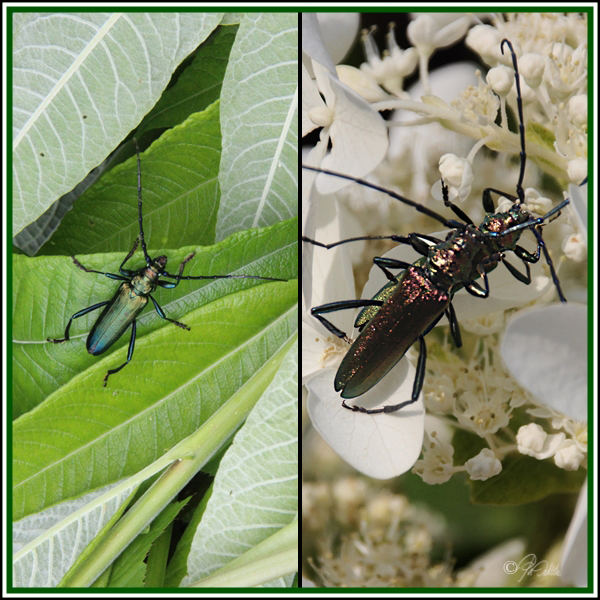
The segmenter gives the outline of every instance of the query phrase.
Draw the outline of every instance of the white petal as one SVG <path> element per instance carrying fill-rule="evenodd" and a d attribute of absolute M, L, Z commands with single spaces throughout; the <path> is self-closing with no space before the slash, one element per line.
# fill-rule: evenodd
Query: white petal
<path fill-rule="evenodd" d="M 514 317 L 508 324 L 502 347 L 503 358 L 512 375 L 541 402 L 577 420 L 587 420 L 587 309 L 584 305 L 569 303 L 537 307 L 523 311 Z"/>
<path fill-rule="evenodd" d="M 421 396 L 416 402 L 394 413 L 370 415 L 351 411 L 342 406 L 340 396 L 333 389 L 334 369 L 325 369 L 306 384 L 309 391 L 308 410 L 313 424 L 325 440 L 346 462 L 365 475 L 379 479 L 388 479 L 406 472 L 412 467 L 420 455 L 423 438 L 425 413 Z M 398 403 L 410 399 L 414 379 L 415 369 L 405 357 L 369 392 L 346 403 L 371 408 Z"/>

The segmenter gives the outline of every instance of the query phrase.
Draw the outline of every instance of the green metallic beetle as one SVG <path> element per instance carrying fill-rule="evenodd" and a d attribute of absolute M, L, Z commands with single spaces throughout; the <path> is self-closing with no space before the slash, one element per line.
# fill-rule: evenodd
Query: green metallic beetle
<path fill-rule="evenodd" d="M 133 355 L 136 333 L 136 319 L 151 299 L 159 316 L 179 327 L 190 331 L 190 327 L 166 316 L 163 310 L 151 294 L 159 287 L 170 289 L 175 288 L 182 279 L 193 280 L 235 278 L 257 279 L 271 281 L 286 281 L 281 279 L 249 275 L 182 276 L 184 267 L 195 255 L 195 251 L 188 255 L 179 266 L 177 276 L 166 272 L 167 257 L 163 255 L 153 259 L 149 256 L 144 238 L 142 208 L 141 170 L 139 148 L 134 138 L 137 156 L 138 176 L 138 205 L 139 235 L 130 251 L 120 265 L 119 274 L 102 272 L 86 268 L 73 256 L 72 260 L 77 267 L 88 273 L 97 273 L 122 282 L 117 291 L 111 300 L 98 303 L 77 312 L 71 317 L 66 327 L 64 338 L 58 339 L 47 338 L 50 342 L 61 343 L 69 340 L 69 330 L 73 320 L 101 307 L 105 307 L 89 333 L 86 343 L 87 351 L 93 355 L 101 354 L 111 347 L 131 325 L 132 331 L 126 361 L 118 367 L 107 371 L 103 381 L 105 387 L 109 376 L 119 371 L 129 363 Z M 140 241 L 147 265 L 137 270 L 124 269 L 124 265 L 135 253 Z M 160 277 L 174 278 L 174 282 L 161 280 Z"/>

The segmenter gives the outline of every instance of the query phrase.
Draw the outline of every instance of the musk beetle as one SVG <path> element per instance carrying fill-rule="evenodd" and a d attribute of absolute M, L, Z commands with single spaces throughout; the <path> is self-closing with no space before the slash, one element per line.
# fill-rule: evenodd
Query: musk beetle
<path fill-rule="evenodd" d="M 449 320 L 451 336 L 457 348 L 462 345 L 460 330 L 452 303 L 454 294 L 462 288 L 477 298 L 488 298 L 490 290 L 487 275 L 501 262 L 516 279 L 526 284 L 531 283 L 530 264 L 536 263 L 543 252 L 561 303 L 566 301 L 550 256 L 542 238 L 541 227 L 544 222 L 556 218 L 570 200 L 564 200 L 541 217 L 534 217 L 524 209 L 525 194 L 522 186 L 526 160 L 523 108 L 517 59 L 511 43 L 503 39 L 501 51 L 507 46 L 511 55 L 515 73 L 520 143 L 520 170 L 515 196 L 493 188 L 486 188 L 483 193 L 482 202 L 487 215 L 479 227 L 457 206 L 450 201 L 447 188 L 442 180 L 443 204 L 452 210 L 459 220 L 449 219 L 420 204 L 365 180 L 323 169 L 302 165 L 305 169 L 350 180 L 384 193 L 441 223 L 452 230 L 445 239 L 421 234 L 358 237 L 327 244 L 305 237 L 302 241 L 327 249 L 357 240 L 386 239 L 411 246 L 422 257 L 412 264 L 394 259 L 375 257 L 372 262 L 387 276 L 388 282 L 373 298 L 335 302 L 313 307 L 310 313 L 333 334 L 351 344 L 336 373 L 333 387 L 343 396 L 342 405 L 348 409 L 368 414 L 395 412 L 415 402 L 422 391 L 426 362 L 426 347 L 424 338 L 445 314 Z M 377 384 L 418 340 L 419 354 L 411 398 L 401 403 L 372 409 L 346 404 L 345 400 L 360 396 Z M 362 308 L 354 323 L 360 334 L 353 340 L 323 316 L 340 310 Z M 523 230 L 531 230 L 537 241 L 537 249 L 533 253 L 518 245 Z M 513 203 L 506 212 L 495 212 L 491 194 L 498 194 Z M 505 254 L 512 251 L 526 268 L 524 273 L 505 260 Z M 389 269 L 401 269 L 398 275 L 392 274 Z"/>
<path fill-rule="evenodd" d="M 65 330 L 64 338 L 58 339 L 47 338 L 52 343 L 62 343 L 69 340 L 69 332 L 72 321 L 99 308 L 105 307 L 87 337 L 86 348 L 91 355 L 99 355 L 109 349 L 130 326 L 132 331 L 126 361 L 115 369 L 108 370 L 102 383 L 105 387 L 109 376 L 118 372 L 130 362 L 133 355 L 136 333 L 136 319 L 148 303 L 148 299 L 152 300 L 156 311 L 160 317 L 185 330 L 190 330 L 189 326 L 166 316 L 163 310 L 151 294 L 159 287 L 170 289 L 175 288 L 181 280 L 230 279 L 235 278 L 256 279 L 268 281 L 286 281 L 281 279 L 250 275 L 226 275 L 184 276 L 183 271 L 186 264 L 195 257 L 195 251 L 185 257 L 179 266 L 177 274 L 171 274 L 166 269 L 167 257 L 163 255 L 153 259 L 149 256 L 144 236 L 142 208 L 141 165 L 138 143 L 133 140 L 136 147 L 138 174 L 138 211 L 139 233 L 130 251 L 120 265 L 119 274 L 103 272 L 86 268 L 72 255 L 72 260 L 79 269 L 89 273 L 97 273 L 122 282 L 112 299 L 95 304 L 77 312 L 70 318 Z M 140 242 L 146 263 L 145 267 L 135 270 L 123 268 L 128 260 L 132 258 Z M 160 280 L 161 276 L 176 280 L 174 281 Z"/>

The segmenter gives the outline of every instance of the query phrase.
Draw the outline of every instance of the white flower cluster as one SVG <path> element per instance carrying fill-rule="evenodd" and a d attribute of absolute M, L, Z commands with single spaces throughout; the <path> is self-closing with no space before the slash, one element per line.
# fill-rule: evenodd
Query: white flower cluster
<path fill-rule="evenodd" d="M 528 394 L 508 375 L 503 367 L 496 338 L 493 334 L 497 324 L 485 332 L 466 368 L 459 368 L 460 360 L 447 350 L 437 350 L 428 360 L 428 375 L 424 385 L 425 401 L 429 414 L 441 417 L 425 439 L 422 458 L 416 463 L 413 472 L 429 484 L 446 483 L 454 474 L 466 471 L 472 480 L 485 480 L 502 472 L 502 459 L 513 451 L 542 460 L 552 457 L 559 468 L 569 471 L 577 470 L 587 460 L 587 423 L 566 417 L 556 411 L 542 407 L 531 408 L 526 411 L 538 421 L 520 427 L 515 435 L 509 426 L 515 409 L 535 403 L 533 397 Z M 452 443 L 442 439 L 435 433 L 435 426 L 445 431 L 449 423 L 457 424 L 460 429 L 476 436 L 487 446 L 462 464 L 457 464 Z M 559 433 L 548 434 L 540 424 Z"/>
<path fill-rule="evenodd" d="M 451 201 L 472 202 L 466 213 L 475 221 L 482 208 L 481 192 L 484 187 L 502 188 L 510 198 L 499 198 L 497 211 L 506 211 L 513 202 L 520 163 L 507 158 L 521 153 L 520 133 L 508 127 L 507 107 L 519 123 L 513 56 L 504 40 L 509 40 L 518 61 L 528 168 L 524 183 L 532 179 L 533 162 L 552 175 L 559 184 L 581 183 L 587 172 L 587 22 L 584 14 L 534 14 L 494 15 L 486 26 L 472 17 L 455 13 L 417 15 L 406 32 L 413 47 L 403 50 L 398 46 L 393 25 L 387 35 L 387 49 L 381 56 L 370 30 L 361 35 L 367 61 L 359 68 L 327 64 L 310 34 L 310 18 L 303 14 L 303 136 L 321 126 L 318 143 L 304 156 L 303 163 L 362 178 L 377 170 L 374 181 L 385 188 L 394 186 L 408 198 L 421 170 L 427 171 L 434 197 L 442 198 L 440 173 Z M 586 417 L 573 417 L 541 444 L 531 439 L 536 430 L 523 429 L 524 443 L 516 438 L 522 434 L 510 428 L 515 409 L 536 402 L 554 403 L 554 395 L 563 394 L 554 406 L 566 413 L 569 408 L 563 385 L 528 395 L 505 372 L 497 346 L 506 326 L 503 310 L 538 303 L 545 306 L 556 296 L 556 275 L 542 272 L 543 258 L 531 267 L 531 284 L 527 286 L 508 272 L 516 291 L 490 283 L 491 298 L 478 299 L 458 317 L 462 329 L 490 338 L 471 362 L 428 350 L 424 389 L 427 408 L 484 441 L 483 446 L 454 466 L 452 443 L 429 435 L 415 471 L 431 484 L 446 481 L 457 471 L 466 471 L 472 479 L 482 480 L 497 475 L 508 452 L 519 452 L 542 459 L 553 455 L 556 465 L 568 471 L 586 463 L 580 424 Z M 303 381 L 308 390 L 308 410 L 318 431 L 344 430 L 337 437 L 343 451 L 326 439 L 347 462 L 373 477 L 388 478 L 411 469 L 414 454 L 408 444 L 421 445 L 422 435 L 408 436 L 419 423 L 384 415 L 371 417 L 339 409 L 341 400 L 324 374 L 332 380 L 348 343 L 321 329 L 308 308 L 356 298 L 351 268 L 357 261 L 356 245 L 346 244 L 327 250 L 303 244 L 305 266 L 304 290 Z M 303 170 L 304 236 L 328 242 L 373 235 L 372 223 L 379 221 L 396 233 L 393 211 L 378 192 L 354 185 L 352 194 L 363 197 L 363 210 L 348 207 L 337 192 L 350 184 L 348 180 Z M 533 387 L 559 373 L 563 382 L 573 381 L 573 395 L 583 396 L 579 352 L 585 345 L 585 336 L 565 314 L 566 332 L 556 334 L 562 350 L 561 367 L 548 374 L 541 358 L 543 348 L 555 347 L 545 340 L 540 351 L 519 354 L 523 342 L 504 337 L 508 354 L 519 355 L 518 363 L 532 375 Z M 484 79 L 477 71 L 473 82 L 452 98 L 444 99 L 426 65 L 434 50 L 454 43 L 466 34 L 466 44 L 491 67 Z M 556 223 L 544 228 L 544 238 L 562 282 L 565 261 L 582 262 L 585 258 L 585 194 L 572 185 L 567 196 L 572 200 Z M 556 204 L 532 187 L 524 188 L 524 206 L 531 214 L 546 215 Z M 410 232 L 421 231 L 421 212 L 402 206 L 401 223 Z M 351 337 L 353 320 L 352 310 L 323 313 Z M 400 108 L 404 114 L 418 115 L 416 120 L 385 123 L 377 111 Z M 403 89 L 404 81 L 419 65 L 420 100 Z M 392 448 L 401 432 L 404 460 L 386 461 L 379 457 Z M 385 450 L 367 464 L 363 458 L 373 451 L 373 440 L 389 431 L 396 434 L 381 443 Z M 532 332 L 560 330 L 562 315 L 542 319 Z M 584 294 L 575 277 L 567 277 L 569 308 Z M 383 399 L 381 404 L 396 404 L 410 396 L 414 376 L 409 376 L 407 389 L 395 389 L 396 400 Z M 388 144 L 388 126 L 405 135 L 401 151 Z M 363 298 L 371 298 L 387 281 L 383 282 L 363 291 Z M 475 139 L 475 144 L 463 152 L 457 137 Z M 508 261 L 524 272 L 529 266 L 509 254 Z M 479 152 L 485 146 L 499 153 L 492 159 Z M 442 127 L 460 135 L 445 142 Z M 430 176 L 430 158 L 435 155 L 436 177 Z M 366 430 L 364 443 L 356 443 L 357 431 Z M 465 318 L 480 316 L 474 326 L 465 322 Z M 449 78 L 460 79 L 455 68 L 450 67 Z M 458 292 L 453 303 L 459 313 L 461 303 Z M 399 252 L 394 260 L 412 263 Z M 562 236 L 562 255 L 554 237 Z M 364 191 L 375 200 L 364 202 Z M 434 232 L 434 238 L 443 239 L 446 234 Z M 348 455 L 361 456 L 353 463 Z M 373 265 L 370 253 L 367 268 Z"/>
<path fill-rule="evenodd" d="M 374 188 L 303 168 L 303 236 L 323 245 L 303 244 L 303 379 L 307 408 L 313 427 L 347 465 L 375 479 L 391 479 L 411 469 L 428 484 L 445 483 L 456 474 L 467 474 L 473 491 L 487 490 L 480 502 L 515 504 L 531 502 L 552 493 L 578 491 L 587 468 L 587 361 L 586 282 L 587 170 L 587 24 L 585 12 L 564 14 L 414 14 L 406 33 L 411 47 L 402 50 L 391 25 L 383 54 L 377 47 L 372 29 L 361 34 L 366 60 L 360 68 L 337 64 L 359 30 L 355 19 L 353 35 L 342 35 L 342 15 L 336 13 L 336 26 L 320 35 L 317 15 L 302 14 L 302 115 L 303 137 L 318 130 L 318 141 L 304 151 L 302 163 L 368 181 Z M 522 233 L 517 253 L 508 251 L 505 263 L 489 273 L 489 298 L 475 298 L 462 290 L 450 293 L 464 343 L 459 350 L 440 326 L 428 333 L 426 366 L 422 396 L 396 413 L 365 414 L 344 409 L 333 383 L 348 342 L 332 334 L 335 328 L 354 338 L 353 324 L 362 299 L 372 298 L 388 281 L 419 258 L 403 237 L 415 233 L 434 246 L 448 235 L 426 211 L 444 196 L 441 180 L 455 209 L 434 208 L 446 218 L 481 223 L 491 204 L 482 202 L 483 191 L 492 188 L 495 214 L 506 212 L 513 204 L 521 178 L 526 211 L 545 218 L 543 227 Z M 475 575 L 455 576 L 445 563 L 431 566 L 426 555 L 433 535 L 427 528 L 407 526 L 406 501 L 384 494 L 377 504 L 357 481 L 351 483 L 303 485 L 303 524 L 311 544 L 320 546 L 309 577 L 326 586 L 347 587 L 473 585 Z M 347 404 L 373 409 L 405 402 L 413 394 L 420 332 L 409 331 L 416 343 L 387 375 Z M 457 63 L 429 72 L 428 60 L 436 50 L 462 39 L 490 67 L 485 76 L 470 64 Z M 586 507 L 583 491 L 566 548 L 579 573 L 564 573 L 566 580 L 584 586 Z M 521 107 L 517 101 L 514 57 L 504 40 L 511 42 L 520 73 Z M 317 306 L 334 327 L 327 332 L 309 310 Z M 522 176 L 520 122 L 524 127 L 527 162 Z M 389 243 L 391 233 L 401 242 L 390 252 L 376 245 Z M 418 68 L 419 82 L 407 89 L 406 81 Z M 417 208 L 399 203 L 397 194 L 422 205 Z M 560 189 L 570 203 L 553 213 L 559 202 Z M 380 257 L 388 272 L 373 264 L 373 257 Z M 387 122 L 381 118 L 381 111 L 395 111 Z M 381 189 L 394 190 L 396 197 L 382 194 Z M 459 258 L 447 267 L 464 267 Z M 323 25 L 330 15 L 318 14 Z M 405 548 L 415 551 L 413 563 Z M 567 304 L 556 301 L 562 293 Z"/>
<path fill-rule="evenodd" d="M 370 487 L 362 480 L 347 477 L 332 484 L 303 483 L 303 530 L 305 543 L 303 547 L 304 562 L 314 573 L 304 573 L 306 578 L 326 587 L 400 587 L 463 587 L 473 584 L 478 572 L 466 569 L 454 574 L 450 557 L 437 564 L 430 557 L 436 539 L 444 533 L 444 522 L 438 515 L 410 504 L 406 497 Z M 316 538 L 316 545 L 310 542 Z"/>
<path fill-rule="evenodd" d="M 509 56 L 499 53 L 501 39 L 509 39 L 514 46 L 518 59 L 524 108 L 529 120 L 535 124 L 539 136 L 545 136 L 548 141 L 553 139 L 552 147 L 558 155 L 566 160 L 566 172 L 571 183 L 580 184 L 587 175 L 587 24 L 584 17 L 572 13 L 567 15 L 520 13 L 510 20 L 497 19 L 493 25 L 477 25 L 470 30 L 465 43 L 493 67 L 488 73 L 487 79 L 493 90 L 502 98 L 512 92 L 514 107 L 514 86 L 508 81 L 513 77 L 502 65 L 511 67 Z"/>

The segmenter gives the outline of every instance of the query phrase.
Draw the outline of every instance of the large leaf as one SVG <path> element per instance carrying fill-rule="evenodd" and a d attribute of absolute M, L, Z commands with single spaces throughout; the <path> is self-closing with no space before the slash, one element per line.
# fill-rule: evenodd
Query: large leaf
<path fill-rule="evenodd" d="M 285 219 L 297 213 L 297 177 L 285 179 L 285 202 L 280 207 L 279 167 L 288 175 L 297 170 L 297 151 L 288 134 L 295 126 L 290 81 L 290 15 L 239 15 L 245 46 L 230 55 L 236 27 L 222 27 L 201 44 L 220 17 L 209 26 L 186 13 L 181 31 L 172 34 L 179 21 L 170 14 L 160 18 L 146 17 L 155 31 L 155 46 L 148 52 L 142 29 L 122 43 L 127 50 L 133 36 L 142 48 L 141 56 L 133 50 L 118 56 L 113 49 L 119 46 L 117 23 L 134 23 L 132 15 L 104 16 L 111 44 L 95 39 L 114 63 L 118 90 L 129 95 L 126 115 L 103 98 L 104 91 L 119 99 L 104 70 L 95 73 L 100 82 L 97 111 L 75 109 L 83 127 L 61 133 L 60 142 L 40 149 L 37 138 L 27 139 L 35 162 L 50 158 L 61 163 L 39 172 L 27 164 L 24 171 L 46 198 L 56 199 L 63 191 L 53 180 L 77 168 L 73 208 L 37 258 L 13 257 L 13 397 L 14 519 L 26 516 L 130 475 L 139 480 L 145 466 L 158 464 L 176 442 L 198 431 L 204 422 L 237 392 L 244 392 L 256 374 L 279 367 L 273 356 L 280 356 L 297 334 L 297 221 Z M 129 133 L 134 127 L 140 146 L 145 240 L 151 257 L 167 254 L 171 274 L 192 250 L 198 254 L 185 266 L 185 275 L 246 274 L 282 278 L 285 283 L 248 279 L 182 280 L 174 290 L 159 289 L 152 294 L 168 316 L 192 327 L 187 332 L 160 318 L 151 303 L 139 317 L 132 362 L 110 377 L 106 389 L 101 385 L 105 373 L 126 361 L 129 331 L 101 356 L 89 356 L 84 342 L 100 310 L 73 320 L 70 341 L 55 345 L 45 339 L 62 337 L 70 316 L 86 307 L 112 298 L 120 282 L 77 269 L 68 255 L 74 253 L 87 268 L 115 274 L 138 234 L 137 163 Z M 267 137 L 269 169 L 253 168 L 241 175 L 250 181 L 228 194 L 229 206 L 217 216 L 220 202 L 221 146 L 232 156 L 243 153 L 236 169 L 262 155 L 254 140 L 251 153 L 246 153 L 246 122 L 253 129 L 260 123 Z M 251 117 L 253 103 L 258 115 L 273 82 L 288 104 L 288 112 L 270 111 L 271 122 Z M 58 30 L 70 20 L 89 23 L 88 14 L 52 19 L 30 15 L 14 23 L 24 27 L 42 24 Z M 252 77 L 265 88 L 224 115 L 221 108 L 237 100 L 236 85 Z M 129 87 L 117 78 L 122 57 L 145 69 Z M 66 547 L 63 567 L 75 557 L 66 526 L 59 534 L 49 532 L 43 540 Z M 153 85 L 161 80 L 164 67 L 172 81 L 160 100 L 144 86 L 151 75 Z M 35 545 L 37 561 L 54 574 L 55 556 L 43 545 Z M 218 217 L 227 219 L 234 234 L 213 247 Z M 145 263 L 139 249 L 125 268 L 137 269 Z M 251 224 L 273 226 L 245 231 L 247 212 L 257 216 Z M 67 106 L 60 114 L 70 128 L 77 124 Z M 71 75 L 91 88 L 85 68 Z M 263 178 L 257 204 L 253 174 Z M 225 73 L 229 74 L 230 90 L 218 92 Z M 185 53 L 178 52 L 191 35 L 198 36 Z M 33 230 L 31 248 L 39 248 L 41 235 Z M 69 45 L 52 30 L 56 48 Z M 109 129 L 98 135 L 88 124 Z M 27 213 L 25 223 L 36 218 L 36 210 Z M 30 32 L 23 39 L 35 49 Z M 244 62 L 257 72 L 237 68 Z M 272 74 L 271 80 L 258 77 L 265 71 Z M 83 180 L 91 165 L 98 168 Z M 229 132 L 222 144 L 221 129 Z M 163 34 L 175 38 L 161 43 Z M 249 211 L 236 209 L 248 203 Z"/>
<path fill-rule="evenodd" d="M 297 378 L 298 368 L 298 347 L 297 342 L 288 353 L 280 370 L 260 400 L 221 461 L 211 496 L 195 534 L 188 560 L 187 576 L 183 584 L 196 581 L 212 573 L 275 533 L 297 517 L 298 503 L 298 431 L 296 426 L 298 410 Z M 283 587 L 283 580 L 277 580 L 268 587 Z"/>
<path fill-rule="evenodd" d="M 37 218 L 57 199 L 74 187 L 134 128 L 157 101 L 180 62 L 209 35 L 221 19 L 221 13 L 73 13 L 55 12 L 51 13 L 16 13 L 13 18 L 14 41 L 13 98 L 13 204 L 13 235 Z"/>
<path fill-rule="evenodd" d="M 192 114 L 185 122 L 167 131 L 141 155 L 141 177 L 143 204 L 144 230 L 146 243 L 153 247 L 177 248 L 186 245 L 213 244 L 219 197 L 218 179 L 220 155 L 219 101 L 202 112 Z M 68 213 L 50 240 L 42 248 L 40 253 L 53 254 L 72 254 L 122 251 L 128 252 L 139 233 L 137 159 L 132 155 L 128 160 L 110 170 L 79 198 L 73 210 Z M 128 143 L 131 153 L 135 150 L 133 143 Z"/>
<path fill-rule="evenodd" d="M 93 273 L 86 273 L 75 267 L 69 257 L 33 257 L 15 256 L 13 262 L 13 412 L 15 417 L 30 410 L 59 389 L 86 374 L 93 374 L 89 384 L 89 391 L 99 392 L 106 369 L 115 368 L 124 362 L 130 334 L 126 332 L 103 356 L 93 357 L 86 352 L 84 340 L 100 312 L 95 311 L 73 321 L 70 333 L 72 339 L 61 344 L 47 343 L 46 338 L 61 338 L 69 318 L 78 311 L 99 302 L 110 300 L 117 290 L 119 282 Z M 236 303 L 224 309 L 227 314 L 215 317 L 215 329 L 221 321 L 239 327 L 259 323 L 262 315 L 270 310 L 277 285 L 253 279 L 222 279 L 202 281 L 182 281 L 175 289 L 167 290 L 159 288 L 153 295 L 168 316 L 192 326 L 192 331 L 185 331 L 160 318 L 151 303 L 138 318 L 136 347 L 131 364 L 110 379 L 107 390 L 118 389 L 135 375 L 155 370 L 154 361 L 159 360 L 170 344 L 187 344 L 196 338 L 201 347 L 189 346 L 176 362 L 191 361 L 196 354 L 204 355 L 203 345 L 214 346 L 216 340 L 207 335 L 204 323 L 195 328 L 187 315 L 196 309 L 204 307 L 237 291 L 260 285 L 266 306 L 259 306 L 257 313 L 248 313 L 240 299 L 240 311 L 234 310 Z M 181 261 L 193 250 L 198 253 L 186 266 L 185 275 L 246 274 L 291 279 L 297 276 L 297 225 L 295 219 L 266 229 L 241 232 L 212 247 L 189 247 L 166 252 L 174 273 Z M 78 260 L 88 268 L 116 274 L 124 256 L 123 252 L 83 256 L 78 254 Z M 159 344 L 145 339 L 157 329 L 165 329 L 165 339 L 148 354 L 149 364 L 144 365 L 142 355 L 145 344 Z M 126 266 L 137 269 L 143 265 L 139 251 Z M 198 374 L 204 368 L 196 362 L 194 368 Z M 223 348 L 232 341 L 224 339 Z M 159 253 L 149 249 L 154 257 Z"/>
<path fill-rule="evenodd" d="M 295 334 L 297 327 L 297 286 L 292 281 L 268 283 L 225 296 L 183 315 L 167 310 L 192 328 L 189 332 L 168 325 L 138 339 L 132 363 L 109 379 L 107 388 L 102 386 L 103 373 L 125 361 L 126 348 L 117 349 L 72 377 L 68 364 L 86 354 L 81 339 L 55 347 L 45 344 L 48 352 L 61 354 L 54 357 L 52 373 L 57 381 L 66 372 L 68 381 L 36 408 L 15 421 L 13 427 L 13 481 L 14 519 L 136 472 L 184 437 L 191 434 L 231 396 Z M 180 303 L 197 306 L 190 295 Z"/>
<path fill-rule="evenodd" d="M 296 13 L 259 13 L 244 15 L 230 56 L 230 63 L 224 80 L 222 94 L 223 154 L 219 179 L 222 191 L 217 228 L 217 241 L 238 230 L 262 226 L 297 215 L 298 147 L 297 115 L 298 93 L 298 26 Z"/>
<path fill-rule="evenodd" d="M 173 85 L 168 88 L 150 112 L 146 116 L 137 129 L 136 135 L 141 138 L 145 132 L 173 126 L 182 122 L 192 113 L 201 111 L 220 98 L 223 81 L 229 61 L 229 57 L 238 27 L 233 26 L 219 26 L 203 44 L 195 52 L 189 62 L 185 60 L 182 67 L 175 73 Z"/>

